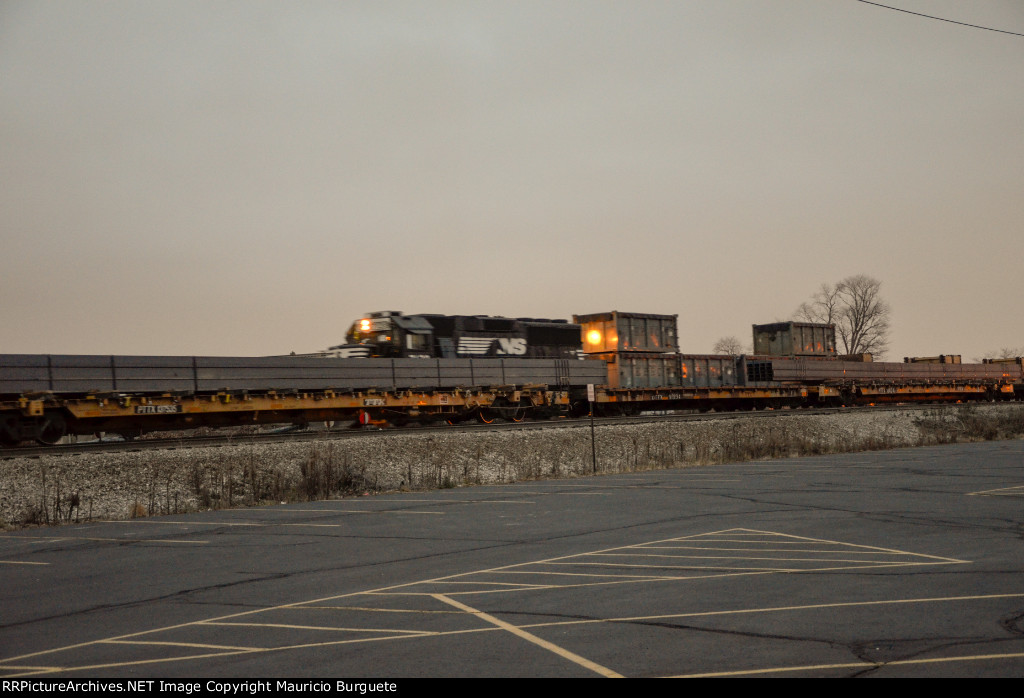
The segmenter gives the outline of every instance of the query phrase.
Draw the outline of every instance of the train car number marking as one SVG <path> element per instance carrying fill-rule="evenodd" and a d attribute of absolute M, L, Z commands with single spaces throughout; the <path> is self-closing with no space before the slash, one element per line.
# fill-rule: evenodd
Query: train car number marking
<path fill-rule="evenodd" d="M 381 398 L 364 398 L 364 406 L 385 406 L 385 399 Z"/>
<path fill-rule="evenodd" d="M 178 404 L 179 405 L 136 405 L 134 409 L 134 414 L 175 414 L 183 412 L 182 405 Z"/>

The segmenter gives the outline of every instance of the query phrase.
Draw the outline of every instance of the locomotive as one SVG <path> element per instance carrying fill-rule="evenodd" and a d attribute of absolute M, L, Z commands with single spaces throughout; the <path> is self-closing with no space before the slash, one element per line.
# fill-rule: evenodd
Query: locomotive
<path fill-rule="evenodd" d="M 319 355 L 340 358 L 367 358 L 371 357 L 394 358 L 579 358 L 580 354 L 580 326 L 560 319 L 512 318 L 477 315 L 471 316 L 429 314 L 405 315 L 397 311 L 380 311 L 369 313 L 352 324 L 346 335 L 347 344 L 332 347 Z"/>

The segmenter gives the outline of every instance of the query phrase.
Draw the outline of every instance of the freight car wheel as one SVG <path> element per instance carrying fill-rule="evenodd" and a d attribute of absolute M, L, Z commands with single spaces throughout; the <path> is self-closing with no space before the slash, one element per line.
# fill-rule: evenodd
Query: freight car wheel
<path fill-rule="evenodd" d="M 22 441 L 21 436 L 22 430 L 17 417 L 9 416 L 0 417 L 0 446 L 7 447 L 15 447 Z"/>
<path fill-rule="evenodd" d="M 590 412 L 590 403 L 585 400 L 580 400 L 573 403 L 572 404 L 569 411 L 570 416 L 576 418 L 580 418 L 588 416 Z"/>
<path fill-rule="evenodd" d="M 394 427 L 399 428 L 404 428 L 410 425 L 412 420 L 406 415 L 399 413 L 392 415 L 386 415 L 387 422 Z"/>
<path fill-rule="evenodd" d="M 508 415 L 511 422 L 520 423 L 526 420 L 532 413 L 532 403 L 525 401 L 521 401 L 514 410 L 510 411 Z"/>
<path fill-rule="evenodd" d="M 63 417 L 58 414 L 46 414 L 40 424 L 39 431 L 36 439 L 40 444 L 47 445 L 54 445 L 60 441 L 66 434 L 66 423 Z"/>

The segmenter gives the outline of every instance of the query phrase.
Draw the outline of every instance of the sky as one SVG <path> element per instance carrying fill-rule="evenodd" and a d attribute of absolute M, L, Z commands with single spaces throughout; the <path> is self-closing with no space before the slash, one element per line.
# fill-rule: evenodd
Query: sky
<path fill-rule="evenodd" d="M 889 358 L 959 352 L 967 360 L 1002 347 L 1024 347 L 1024 36 L 979 29 L 849 0 L 515 0 L 320 1 L 0 0 L 0 353 L 207 355 L 263 355 L 313 351 L 343 342 L 350 323 L 368 311 L 551 317 L 611 311 L 678 314 L 681 350 L 706 354 L 726 334 L 750 341 L 750 325 L 786 320 L 822 284 L 860 273 L 876 277 L 893 312 Z M 1024 0 L 887 0 L 903 10 L 1024 34 Z"/>

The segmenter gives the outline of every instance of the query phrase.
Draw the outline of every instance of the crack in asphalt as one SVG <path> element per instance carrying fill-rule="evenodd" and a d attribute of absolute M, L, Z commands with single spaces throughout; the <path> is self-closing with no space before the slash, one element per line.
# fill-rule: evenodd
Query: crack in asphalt
<path fill-rule="evenodd" d="M 853 678 L 868 676 L 886 667 L 889 663 L 911 660 L 930 653 L 948 649 L 991 644 L 1004 642 L 1003 638 L 905 638 L 897 640 L 884 639 L 858 643 L 849 646 L 850 651 L 861 661 L 875 665 L 851 673 L 846 677 Z M 915 643 L 927 643 L 915 651 L 894 655 L 883 660 L 872 658 L 870 654 L 870 645 L 878 645 L 873 650 L 881 650 L 888 642 L 890 650 L 900 645 Z"/>
<path fill-rule="evenodd" d="M 610 619 L 580 614 L 565 614 L 546 611 L 527 611 L 497 610 L 491 609 L 486 612 L 496 616 L 525 616 L 586 621 L 596 621 L 619 625 L 634 625 L 665 628 L 675 630 L 690 630 L 717 634 L 739 636 L 760 639 L 767 639 L 822 643 L 831 646 L 845 647 L 845 644 L 819 638 L 736 630 L 670 622 L 661 620 L 627 619 Z"/>
<path fill-rule="evenodd" d="M 1012 635 L 1024 636 L 1024 611 L 1019 611 L 1012 615 L 1006 616 L 999 621 L 999 625 Z"/>

